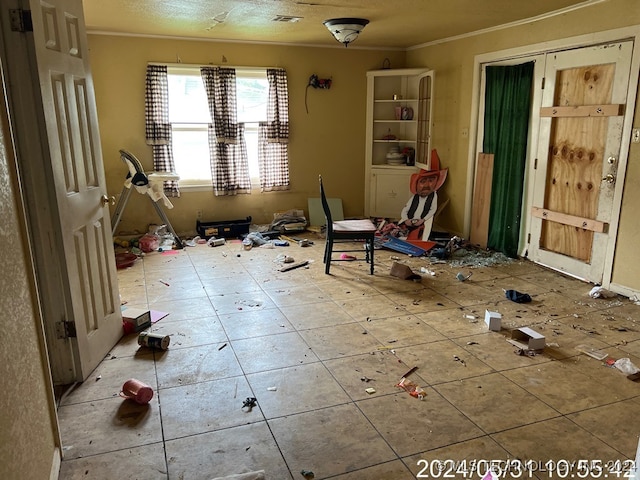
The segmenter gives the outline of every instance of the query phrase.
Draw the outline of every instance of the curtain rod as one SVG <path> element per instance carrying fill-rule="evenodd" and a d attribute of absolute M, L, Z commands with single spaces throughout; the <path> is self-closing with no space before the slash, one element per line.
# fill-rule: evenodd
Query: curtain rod
<path fill-rule="evenodd" d="M 253 66 L 243 66 L 225 65 L 203 64 L 194 64 L 162 62 L 148 62 L 148 65 L 158 65 L 170 67 L 185 67 L 189 68 L 202 67 L 221 67 L 239 69 L 285 69 L 282 67 L 275 67 Z"/>

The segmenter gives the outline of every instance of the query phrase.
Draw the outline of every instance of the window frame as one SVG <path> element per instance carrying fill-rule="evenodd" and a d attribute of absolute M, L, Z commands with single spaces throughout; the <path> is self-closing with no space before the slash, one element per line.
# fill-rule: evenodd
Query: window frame
<path fill-rule="evenodd" d="M 267 121 L 265 108 L 265 119 L 248 122 L 239 122 L 245 124 L 245 141 L 251 138 L 255 139 L 255 149 L 251 149 L 247 141 L 247 149 L 248 153 L 254 151 L 254 156 L 249 155 L 251 188 L 252 190 L 260 188 L 260 182 L 258 161 L 257 154 L 258 128 L 259 122 Z M 181 191 L 207 191 L 211 189 L 211 176 L 207 178 L 197 179 L 179 179 L 179 187 Z M 167 76 L 190 76 L 202 78 L 200 73 L 201 65 L 167 65 Z M 267 73 L 268 67 L 227 67 L 234 68 L 236 72 L 236 78 L 259 78 L 267 81 Z M 182 131 L 193 132 L 203 132 L 206 138 L 208 130 L 208 124 L 196 122 L 170 122 L 173 137 L 174 129 Z M 174 161 L 177 170 L 178 162 L 174 151 Z M 265 106 L 269 99 L 265 98 Z M 267 84 L 267 98 L 268 96 L 268 82 Z M 208 152 L 208 139 L 207 141 L 207 154 Z M 189 125 L 194 126 L 189 129 Z M 238 111 L 238 119 L 240 115 Z M 209 165 L 207 158 L 207 165 Z"/>

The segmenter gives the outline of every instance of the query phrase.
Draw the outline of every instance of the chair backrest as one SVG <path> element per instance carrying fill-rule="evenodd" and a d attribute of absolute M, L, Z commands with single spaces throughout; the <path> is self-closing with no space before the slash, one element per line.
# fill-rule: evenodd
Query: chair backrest
<path fill-rule="evenodd" d="M 120 155 L 122 160 L 127 166 L 129 170 L 129 175 L 128 173 L 127 178 L 131 178 L 133 185 L 138 186 L 146 186 L 149 182 L 148 178 L 144 171 L 141 163 L 134 155 L 129 152 L 125 150 L 119 150 Z"/>
<path fill-rule="evenodd" d="M 323 184 L 322 176 L 319 174 L 319 180 L 321 200 L 322 205 L 325 217 L 326 223 L 327 232 L 329 233 L 333 231 L 333 224 L 332 219 L 331 212 L 326 196 Z"/>

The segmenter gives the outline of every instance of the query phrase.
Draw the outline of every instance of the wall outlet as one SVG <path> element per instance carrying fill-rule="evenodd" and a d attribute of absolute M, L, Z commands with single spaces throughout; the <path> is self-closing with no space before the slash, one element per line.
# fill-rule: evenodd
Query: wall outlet
<path fill-rule="evenodd" d="M 640 128 L 634 128 L 632 131 L 632 142 L 635 143 L 640 143 Z"/>
<path fill-rule="evenodd" d="M 468 138 L 469 134 L 469 130 L 468 128 L 464 128 L 461 130 L 461 134 L 462 138 Z"/>
<path fill-rule="evenodd" d="M 202 210 L 197 210 L 196 215 L 197 219 L 200 220 L 202 219 L 202 212 L 203 214 Z"/>

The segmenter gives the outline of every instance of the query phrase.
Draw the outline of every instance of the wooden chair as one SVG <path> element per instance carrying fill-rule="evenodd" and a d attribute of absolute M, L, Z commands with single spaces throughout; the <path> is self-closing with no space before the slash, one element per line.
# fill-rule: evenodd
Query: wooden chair
<path fill-rule="evenodd" d="M 333 221 L 323 185 L 322 177 L 320 174 L 319 179 L 321 200 L 326 222 L 326 239 L 324 255 L 325 273 L 330 274 L 330 266 L 332 261 L 353 261 L 354 257 L 344 258 L 333 258 L 334 253 L 355 252 L 362 252 L 362 249 L 335 249 L 335 245 L 339 243 L 363 241 L 365 249 L 365 259 L 355 257 L 355 260 L 364 260 L 370 264 L 370 274 L 374 274 L 374 244 L 375 234 L 377 230 L 375 225 L 369 219 Z"/>

